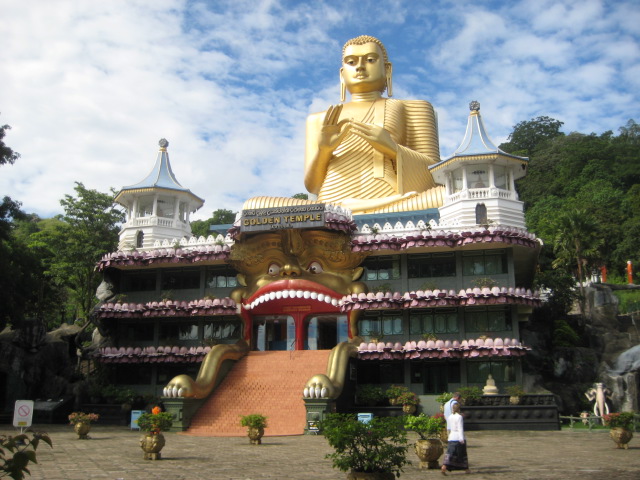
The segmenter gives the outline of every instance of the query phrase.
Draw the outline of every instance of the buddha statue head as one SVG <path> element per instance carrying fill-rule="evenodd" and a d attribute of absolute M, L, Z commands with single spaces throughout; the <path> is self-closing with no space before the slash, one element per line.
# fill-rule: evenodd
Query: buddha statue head
<path fill-rule="evenodd" d="M 343 47 L 342 56 L 342 66 L 340 70 L 341 102 L 346 100 L 346 90 L 353 94 L 376 92 L 382 93 L 387 89 L 388 97 L 392 97 L 392 65 L 388 60 L 387 52 L 381 41 L 374 37 L 363 35 L 347 41 Z"/>

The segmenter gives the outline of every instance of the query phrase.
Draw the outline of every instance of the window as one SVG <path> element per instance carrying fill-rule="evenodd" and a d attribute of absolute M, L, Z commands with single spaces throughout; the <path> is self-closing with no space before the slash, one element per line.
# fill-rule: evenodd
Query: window
<path fill-rule="evenodd" d="M 365 277 L 366 281 L 400 279 L 400 261 L 399 256 L 395 255 L 393 256 L 375 257 L 371 257 L 366 260 L 363 265 L 365 268 Z"/>
<path fill-rule="evenodd" d="M 489 275 L 504 274 L 508 273 L 506 251 L 502 249 L 498 250 L 494 250 L 471 252 L 463 252 L 463 275 Z"/>
<path fill-rule="evenodd" d="M 387 312 L 383 313 L 371 312 L 367 312 L 362 320 L 359 321 L 359 327 L 360 335 L 366 335 L 375 337 L 379 337 L 381 335 L 397 335 L 403 333 L 403 324 L 401 312 L 395 313 Z"/>
<path fill-rule="evenodd" d="M 453 183 L 453 190 L 454 192 L 458 192 L 462 190 L 463 188 L 463 177 L 464 173 L 462 168 L 458 168 L 460 169 L 455 170 L 452 175 Z"/>
<path fill-rule="evenodd" d="M 485 383 L 490 373 L 496 382 L 515 382 L 515 369 L 513 360 L 501 360 L 499 361 L 469 361 L 467 364 L 467 379 L 468 383 Z"/>
<path fill-rule="evenodd" d="M 424 394 L 439 394 L 453 389 L 449 387 L 449 384 L 455 384 L 460 383 L 460 361 L 453 360 L 445 362 L 431 361 L 412 361 L 410 373 L 411 377 L 411 383 L 416 384 L 422 384 Z"/>
<path fill-rule="evenodd" d="M 404 384 L 404 366 L 403 362 L 386 362 L 364 361 L 359 361 L 357 369 L 358 375 L 358 384 Z"/>
<path fill-rule="evenodd" d="M 506 307 L 498 306 L 496 307 L 486 307 L 470 308 L 465 311 L 465 332 L 491 332 L 510 331 L 512 328 L 509 312 Z"/>
<path fill-rule="evenodd" d="M 212 267 L 207 269 L 206 278 L 206 287 L 211 288 L 220 288 L 237 287 L 237 280 L 236 278 L 237 272 L 228 266 L 222 266 L 220 267 Z"/>
<path fill-rule="evenodd" d="M 138 231 L 136 235 L 136 248 L 142 248 L 143 246 L 144 238 L 144 234 L 142 231 Z"/>
<path fill-rule="evenodd" d="M 115 366 L 115 374 L 114 376 L 117 380 L 118 384 L 123 385 L 152 385 L 152 367 L 148 364 L 127 364 L 125 365 L 119 365 Z"/>
<path fill-rule="evenodd" d="M 459 333 L 458 322 L 458 315 L 456 309 L 439 309 L 434 311 L 429 310 L 425 311 L 412 313 L 410 316 L 410 334 L 422 334 L 429 333 L 438 334 Z"/>
<path fill-rule="evenodd" d="M 156 271 L 150 271 L 152 272 L 129 273 L 123 274 L 123 292 L 131 292 L 154 291 L 156 290 Z"/>
<path fill-rule="evenodd" d="M 493 168 L 494 170 L 495 186 L 500 189 L 509 190 L 508 175 L 507 167 L 496 165 L 495 164 Z"/>
<path fill-rule="evenodd" d="M 480 203 L 476 205 L 475 212 L 476 220 L 476 224 L 480 225 L 484 225 L 488 224 L 487 208 L 486 208 L 485 204 L 481 203 Z"/>
<path fill-rule="evenodd" d="M 138 206 L 137 217 L 147 217 L 152 216 L 153 212 L 153 208 L 154 198 L 153 196 L 141 196 L 138 200 Z"/>
<path fill-rule="evenodd" d="M 181 322 L 161 323 L 160 326 L 159 343 L 162 345 L 170 344 L 176 341 L 183 341 L 198 340 L 198 324 L 187 319 Z"/>
<path fill-rule="evenodd" d="M 162 271 L 162 290 L 187 289 L 197 289 L 200 285 L 200 271 L 192 269 L 188 270 Z"/>
<path fill-rule="evenodd" d="M 140 323 L 122 323 L 120 326 L 119 340 L 120 346 L 128 346 L 133 345 L 139 342 L 152 342 L 154 339 L 154 324 L 149 322 L 144 322 Z"/>
<path fill-rule="evenodd" d="M 240 337 L 241 329 L 241 323 L 236 317 L 224 317 L 204 323 L 204 338 L 205 342 L 212 340 L 221 340 L 236 339 Z"/>
<path fill-rule="evenodd" d="M 469 180 L 469 187 L 474 189 L 483 188 L 489 188 L 489 183 L 488 166 L 477 166 L 480 167 L 472 171 Z"/>
<path fill-rule="evenodd" d="M 414 278 L 452 277 L 456 277 L 456 261 L 454 253 L 443 253 L 439 254 L 419 255 L 408 256 L 408 278 Z"/>
<path fill-rule="evenodd" d="M 157 215 L 161 217 L 168 218 L 173 218 L 175 206 L 175 199 L 168 197 L 162 196 L 158 198 L 157 205 Z"/>

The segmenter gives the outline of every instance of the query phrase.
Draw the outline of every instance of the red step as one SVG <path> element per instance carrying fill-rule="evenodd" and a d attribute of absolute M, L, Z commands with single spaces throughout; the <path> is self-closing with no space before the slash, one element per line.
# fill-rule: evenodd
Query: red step
<path fill-rule="evenodd" d="M 267 425 L 264 436 L 291 435 L 303 434 L 306 420 L 306 413 L 303 397 L 303 391 L 306 381 L 315 374 L 325 373 L 330 350 L 274 351 L 263 352 L 253 351 L 236 363 L 223 381 L 196 413 L 186 434 L 204 436 L 246 436 L 246 427 L 240 427 L 240 416 L 257 413 L 267 416 Z"/>

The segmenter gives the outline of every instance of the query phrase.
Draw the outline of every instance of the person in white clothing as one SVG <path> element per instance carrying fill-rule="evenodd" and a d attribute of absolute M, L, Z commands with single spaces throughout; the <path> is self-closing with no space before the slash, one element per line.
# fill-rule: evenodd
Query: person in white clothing
<path fill-rule="evenodd" d="M 466 443 L 464 432 L 464 423 L 462 415 L 460 413 L 460 404 L 455 402 L 452 406 L 452 413 L 449 418 L 448 423 L 449 431 L 447 451 L 445 455 L 443 464 L 440 471 L 445 475 L 449 472 L 455 470 L 465 470 L 465 473 L 470 473 L 467 454 Z"/>
<path fill-rule="evenodd" d="M 447 425 L 447 430 L 450 431 L 449 422 L 449 417 L 451 416 L 452 412 L 452 406 L 455 404 L 459 404 L 459 401 L 461 396 L 459 392 L 455 392 L 450 400 L 444 404 L 444 415 Z"/>

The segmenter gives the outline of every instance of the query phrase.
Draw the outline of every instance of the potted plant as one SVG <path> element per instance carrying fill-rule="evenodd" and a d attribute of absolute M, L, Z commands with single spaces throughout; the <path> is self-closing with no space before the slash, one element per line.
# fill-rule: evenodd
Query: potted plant
<path fill-rule="evenodd" d="M 173 423 L 173 415 L 168 412 L 163 412 L 159 406 L 155 406 L 150 413 L 143 413 L 137 420 L 137 424 L 141 431 L 146 432 L 140 439 L 140 444 L 144 453 L 143 458 L 146 460 L 157 460 L 161 459 L 161 451 L 166 442 L 164 436 L 161 432 L 169 430 Z"/>
<path fill-rule="evenodd" d="M 458 390 L 461 396 L 460 401 L 461 405 L 474 405 L 478 404 L 483 393 L 481 387 L 463 387 Z"/>
<path fill-rule="evenodd" d="M 370 406 L 374 406 L 385 399 L 385 396 L 381 388 L 374 385 L 367 384 L 363 384 L 357 386 L 356 393 L 356 397 L 357 403 Z"/>
<path fill-rule="evenodd" d="M 387 389 L 385 393 L 389 401 L 390 405 L 396 405 L 401 403 L 397 399 L 403 394 L 409 391 L 408 387 L 397 385 L 393 385 Z"/>
<path fill-rule="evenodd" d="M 635 422 L 634 418 L 635 416 L 634 412 L 622 412 L 620 413 L 615 413 L 605 414 L 603 417 L 604 425 L 610 427 L 610 436 L 616 444 L 617 448 L 621 448 L 628 449 L 628 443 L 633 438 L 633 434 L 631 430 Z"/>
<path fill-rule="evenodd" d="M 448 402 L 452 397 L 453 399 L 453 393 L 451 392 L 443 392 L 443 393 L 437 396 L 435 400 L 440 404 L 440 411 L 444 413 L 444 404 Z"/>
<path fill-rule="evenodd" d="M 86 439 L 90 438 L 88 435 L 90 428 L 91 423 L 99 419 L 99 415 L 94 413 L 72 412 L 68 417 L 70 424 L 74 426 L 74 430 L 79 437 L 79 439 Z"/>
<path fill-rule="evenodd" d="M 512 385 L 514 386 L 509 386 L 505 388 L 506 393 L 510 396 L 510 404 L 514 405 L 518 405 L 520 403 L 521 399 L 526 393 L 520 385 Z"/>
<path fill-rule="evenodd" d="M 401 417 L 375 417 L 367 423 L 358 421 L 355 415 L 345 414 L 329 414 L 326 419 L 321 422 L 321 431 L 335 452 L 325 456 L 332 460 L 333 467 L 348 473 L 347 480 L 393 480 L 395 476 L 399 477 L 404 465 L 408 463 L 406 459 L 407 445 L 407 439 L 403 421 Z"/>
<path fill-rule="evenodd" d="M 241 425 L 248 428 L 247 433 L 251 444 L 256 445 L 261 445 L 261 439 L 264 434 L 264 430 L 267 426 L 267 417 L 260 414 L 248 414 L 250 415 L 241 416 Z"/>
<path fill-rule="evenodd" d="M 421 437 L 414 446 L 417 455 L 420 460 L 420 469 L 426 468 L 435 469 L 439 468 L 438 460 L 444 451 L 441 437 L 443 430 L 446 431 L 446 422 L 443 415 L 439 414 L 432 416 L 428 416 L 423 413 L 417 416 L 411 415 L 405 416 L 405 429 L 416 432 Z"/>
<path fill-rule="evenodd" d="M 420 402 L 418 395 L 410 391 L 406 391 L 400 395 L 397 399 L 398 403 L 403 405 L 403 412 L 409 414 L 413 414 L 416 410 Z"/>

